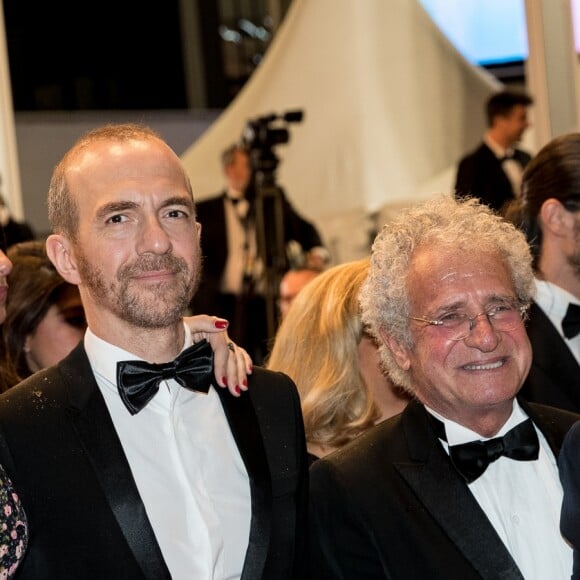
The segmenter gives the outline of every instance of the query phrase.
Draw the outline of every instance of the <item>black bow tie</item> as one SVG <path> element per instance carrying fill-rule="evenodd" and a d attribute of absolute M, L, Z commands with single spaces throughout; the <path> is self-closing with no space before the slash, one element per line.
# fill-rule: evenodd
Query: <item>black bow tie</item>
<path fill-rule="evenodd" d="M 174 379 L 182 386 L 192 390 L 207 392 L 213 379 L 213 351 L 208 341 L 202 341 L 184 350 L 173 362 L 160 364 L 148 363 L 144 361 L 121 361 L 117 363 L 117 383 L 120 396 L 128 410 L 133 415 L 139 412 L 153 397 L 158 392 L 160 381 Z"/>
<path fill-rule="evenodd" d="M 471 483 L 483 474 L 489 465 L 503 455 L 514 460 L 529 461 L 537 459 L 539 454 L 539 440 L 532 421 L 528 418 L 510 430 L 503 436 L 484 441 L 477 441 L 456 445 L 449 445 L 449 453 L 452 463 L 467 483 Z M 437 429 L 439 438 L 446 440 L 444 425 L 436 419 L 440 426 Z"/>
<path fill-rule="evenodd" d="M 565 315 L 562 321 L 562 326 L 563 332 L 565 337 L 569 339 L 574 337 L 580 333 L 580 305 L 574 304 L 569 304 Z"/>

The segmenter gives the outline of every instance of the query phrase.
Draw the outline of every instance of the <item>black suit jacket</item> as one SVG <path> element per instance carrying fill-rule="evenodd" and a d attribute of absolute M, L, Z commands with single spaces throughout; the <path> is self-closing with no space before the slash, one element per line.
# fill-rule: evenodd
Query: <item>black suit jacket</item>
<path fill-rule="evenodd" d="M 226 196 L 225 192 L 217 196 L 196 203 L 197 221 L 202 224 L 201 247 L 204 261 L 202 278 L 199 289 L 192 302 L 193 312 L 218 314 L 220 305 L 218 298 L 221 282 L 228 255 L 228 246 L 224 200 Z M 320 235 L 314 226 L 295 211 L 282 192 L 281 203 L 284 227 L 284 239 L 286 244 L 292 240 L 299 242 L 305 251 L 323 245 Z"/>
<path fill-rule="evenodd" d="M 19 493 L 27 514 L 30 532 L 28 550 L 19 570 L 18 580 L 65 579 L 76 580 L 133 579 L 164 580 L 170 577 L 121 445 L 81 343 L 65 360 L 55 367 L 40 372 L 0 396 L 0 458 Z M 294 384 L 284 375 L 257 368 L 249 379 L 249 391 L 238 398 L 231 396 L 225 389 L 217 388 L 231 429 L 249 475 L 252 504 L 251 528 L 242 579 L 305 578 L 305 543 L 307 539 L 307 461 L 299 399 Z"/>
<path fill-rule="evenodd" d="M 438 440 L 424 406 L 412 401 L 401 414 L 379 424 L 344 448 L 315 462 L 310 471 L 311 501 L 310 508 L 313 578 L 339 580 L 363 579 L 472 580 L 524 580 L 519 569 L 464 481 L 454 468 L 447 454 Z M 565 433 L 580 416 L 550 407 L 523 403 L 524 408 L 543 433 L 557 457 Z"/>
<path fill-rule="evenodd" d="M 456 197 L 462 196 L 477 197 L 495 210 L 499 212 L 506 203 L 514 199 L 513 189 L 510 181 L 503 169 L 501 164 L 493 151 L 483 142 L 479 147 L 462 159 L 459 164 L 456 177 L 455 192 Z M 524 169 L 532 157 L 522 150 L 514 149 L 514 158 Z"/>
<path fill-rule="evenodd" d="M 520 392 L 521 396 L 530 401 L 551 405 L 580 413 L 580 366 L 563 338 L 543 311 L 537 304 L 533 303 L 530 309 L 529 318 L 527 325 L 528 336 L 532 345 L 533 358 L 531 368 L 527 378 Z"/>

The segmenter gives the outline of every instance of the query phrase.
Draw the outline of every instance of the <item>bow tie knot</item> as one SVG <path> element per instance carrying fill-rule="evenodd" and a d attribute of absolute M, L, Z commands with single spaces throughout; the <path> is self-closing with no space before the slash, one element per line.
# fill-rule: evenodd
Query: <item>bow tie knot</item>
<path fill-rule="evenodd" d="M 514 427 L 503 436 L 487 440 L 474 441 L 462 444 L 449 446 L 449 455 L 454 466 L 467 483 L 473 482 L 485 472 L 489 464 L 504 456 L 514 460 L 525 461 L 537 460 L 539 453 L 539 441 L 533 422 L 529 418 Z M 444 424 L 435 419 L 439 438 L 446 440 Z"/>
<path fill-rule="evenodd" d="M 580 305 L 569 303 L 566 313 L 562 321 L 562 327 L 564 335 L 567 339 L 575 338 L 580 332 Z"/>
<path fill-rule="evenodd" d="M 131 414 L 136 414 L 158 393 L 160 383 L 165 380 L 174 379 L 183 387 L 193 390 L 207 393 L 212 380 L 213 364 L 213 350 L 207 341 L 202 341 L 185 350 L 173 361 L 167 363 L 157 364 L 139 360 L 129 361 L 121 361 L 117 363 L 117 384 L 120 397 Z"/>

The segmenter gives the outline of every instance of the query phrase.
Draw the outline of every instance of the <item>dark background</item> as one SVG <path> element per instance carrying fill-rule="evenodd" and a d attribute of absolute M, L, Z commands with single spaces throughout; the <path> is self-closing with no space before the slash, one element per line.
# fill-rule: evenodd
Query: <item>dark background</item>
<path fill-rule="evenodd" d="M 239 0 L 154 0 L 148 2 L 129 0 L 101 0 L 97 3 L 62 0 L 51 2 L 3 0 L 5 23 L 14 107 L 15 111 L 164 109 L 223 108 L 234 98 L 260 61 L 274 33 L 274 27 L 268 10 L 273 1 L 257 0 L 243 2 Z M 204 64 L 195 82 L 203 89 L 195 104 L 187 97 L 187 55 L 199 60 Z M 276 9 L 282 18 L 291 0 L 277 0 Z"/>

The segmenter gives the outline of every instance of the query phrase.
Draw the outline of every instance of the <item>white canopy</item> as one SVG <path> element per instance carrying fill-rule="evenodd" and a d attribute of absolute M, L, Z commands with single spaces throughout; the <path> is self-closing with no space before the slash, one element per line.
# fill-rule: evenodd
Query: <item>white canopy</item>
<path fill-rule="evenodd" d="M 399 207 L 451 188 L 458 157 L 474 146 L 484 131 L 484 102 L 499 85 L 491 76 L 467 62 L 438 29 L 417 0 L 294 0 L 267 54 L 247 85 L 217 120 L 182 156 L 198 199 L 214 194 L 224 185 L 219 158 L 224 147 L 239 139 L 248 120 L 272 113 L 278 114 L 301 108 L 305 114 L 301 124 L 289 124 L 290 142 L 274 148 L 281 160 L 277 176 L 296 209 L 318 226 L 336 262 L 357 258 L 368 251 L 369 213 L 379 214 L 392 206 Z"/>

